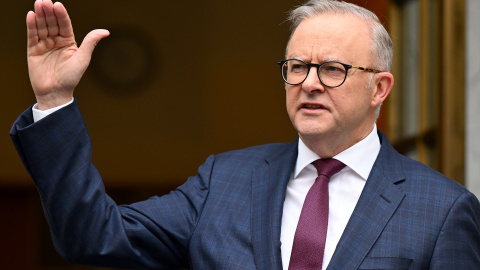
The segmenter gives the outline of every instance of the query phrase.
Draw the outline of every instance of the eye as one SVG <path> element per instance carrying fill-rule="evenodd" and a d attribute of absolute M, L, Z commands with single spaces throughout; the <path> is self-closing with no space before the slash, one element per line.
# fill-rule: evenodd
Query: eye
<path fill-rule="evenodd" d="M 289 63 L 290 69 L 289 67 L 289 72 L 294 73 L 303 73 L 307 72 L 308 68 L 306 64 L 296 61 L 295 62 Z"/>
<path fill-rule="evenodd" d="M 322 74 L 323 75 L 331 77 L 343 77 L 345 74 L 345 69 L 343 65 L 334 62 L 330 63 L 326 62 L 328 63 L 323 64 L 320 71 Z"/>
<path fill-rule="evenodd" d="M 342 71 L 339 67 L 331 65 L 329 65 L 325 67 L 325 70 L 329 72 L 340 72 Z"/>

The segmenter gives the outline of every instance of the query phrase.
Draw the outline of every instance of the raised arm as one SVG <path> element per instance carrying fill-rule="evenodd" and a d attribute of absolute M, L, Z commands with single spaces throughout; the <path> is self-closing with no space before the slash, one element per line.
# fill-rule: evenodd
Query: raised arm
<path fill-rule="evenodd" d="M 65 8 L 62 4 L 58 2 L 54 4 L 51 0 L 37 0 L 34 5 L 35 12 L 31 11 L 27 14 L 26 20 L 28 40 L 27 51 L 29 74 L 31 82 L 38 104 L 38 109 L 44 110 L 64 104 L 68 102 L 72 99 L 74 89 L 79 82 L 90 62 L 91 56 L 96 45 L 101 39 L 109 35 L 108 31 L 99 29 L 91 31 L 84 39 L 80 47 L 77 47 L 74 35 L 71 21 Z"/>

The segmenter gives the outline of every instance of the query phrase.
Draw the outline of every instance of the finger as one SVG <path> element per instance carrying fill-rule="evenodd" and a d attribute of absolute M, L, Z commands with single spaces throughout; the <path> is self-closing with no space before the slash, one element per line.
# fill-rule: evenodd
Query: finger
<path fill-rule="evenodd" d="M 93 51 L 100 40 L 106 37 L 110 34 L 108 30 L 100 29 L 96 29 L 98 30 L 94 30 L 87 34 L 77 52 L 78 57 L 84 62 L 85 66 L 87 66 L 90 61 Z"/>
<path fill-rule="evenodd" d="M 27 28 L 27 46 L 30 47 L 34 46 L 38 44 L 38 33 L 37 28 L 36 15 L 33 11 L 29 11 L 27 14 L 26 20 Z"/>
<path fill-rule="evenodd" d="M 59 34 L 64 37 L 74 36 L 74 34 L 72 24 L 67 11 L 62 3 L 58 2 L 57 2 L 53 5 L 53 9 L 57 19 L 58 27 Z"/>
<path fill-rule="evenodd" d="M 57 36 L 59 32 L 59 28 L 58 26 L 57 19 L 54 12 L 54 6 L 52 2 L 50 1 L 44 1 L 43 10 L 45 15 L 48 32 L 48 35 L 51 37 Z"/>
<path fill-rule="evenodd" d="M 46 39 L 48 35 L 48 31 L 46 21 L 45 14 L 43 10 L 43 1 L 39 1 L 37 0 L 34 5 L 36 17 L 36 24 L 39 39 Z"/>

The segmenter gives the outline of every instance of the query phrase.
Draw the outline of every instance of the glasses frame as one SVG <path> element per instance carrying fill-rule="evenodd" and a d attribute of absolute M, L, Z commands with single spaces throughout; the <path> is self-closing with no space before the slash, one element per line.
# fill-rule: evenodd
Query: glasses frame
<path fill-rule="evenodd" d="M 290 85 L 298 85 L 303 83 L 307 78 L 309 74 L 311 67 L 313 66 L 317 68 L 317 76 L 319 80 L 323 85 L 331 88 L 335 88 L 341 86 L 346 80 L 349 68 L 350 69 L 355 69 L 362 70 L 367 72 L 378 73 L 382 72 L 382 71 L 370 68 L 367 68 L 345 64 L 337 61 L 327 61 L 320 64 L 310 63 L 297 59 L 285 59 L 287 60 L 278 61 L 277 64 L 279 64 L 282 77 L 285 83 L 289 84 Z M 321 78 L 319 73 L 321 66 L 322 66 L 328 63 L 336 63 L 341 65 L 344 66 L 345 70 L 345 76 L 343 80 L 339 85 L 333 86 L 324 83 Z M 290 61 L 293 60 L 298 61 L 304 63 L 307 67 L 308 68 L 307 73 L 304 79 L 300 82 L 295 84 L 291 83 L 288 82 L 285 78 L 283 72 L 283 67 L 286 62 Z"/>

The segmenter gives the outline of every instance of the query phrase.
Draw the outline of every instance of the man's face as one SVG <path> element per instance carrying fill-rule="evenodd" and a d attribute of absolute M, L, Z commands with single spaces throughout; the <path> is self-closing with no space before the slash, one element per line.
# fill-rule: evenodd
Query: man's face
<path fill-rule="evenodd" d="M 319 80 L 316 67 L 312 67 L 305 81 L 299 85 L 286 85 L 286 93 L 287 111 L 292 122 L 304 143 L 312 149 L 317 148 L 314 144 L 330 144 L 330 147 L 338 148 L 336 154 L 361 140 L 371 132 L 375 118 L 375 106 L 371 104 L 375 92 L 371 89 L 367 89 L 372 73 L 354 69 L 349 69 L 346 80 L 341 86 L 334 88 L 324 86 Z M 325 62 L 334 60 L 346 64 L 371 68 L 372 62 L 370 31 L 368 27 L 363 21 L 351 15 L 343 15 L 325 14 L 306 19 L 296 29 L 289 43 L 287 50 L 287 59 L 298 59 L 311 63 L 321 64 Z"/>

